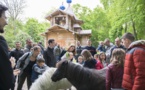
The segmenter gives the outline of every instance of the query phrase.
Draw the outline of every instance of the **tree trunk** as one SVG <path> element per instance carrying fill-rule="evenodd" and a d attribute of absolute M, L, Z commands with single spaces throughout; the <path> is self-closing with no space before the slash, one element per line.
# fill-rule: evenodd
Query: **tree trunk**
<path fill-rule="evenodd" d="M 125 34 L 127 31 L 127 23 L 125 23 Z"/>
<path fill-rule="evenodd" d="M 138 39 L 137 36 L 135 25 L 135 23 L 132 19 L 132 26 L 134 35 L 136 40 Z"/>

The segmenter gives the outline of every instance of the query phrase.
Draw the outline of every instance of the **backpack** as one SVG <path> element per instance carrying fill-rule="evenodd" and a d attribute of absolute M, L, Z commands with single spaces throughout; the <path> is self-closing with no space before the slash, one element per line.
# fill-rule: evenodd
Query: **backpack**
<path fill-rule="evenodd" d="M 19 68 L 23 68 L 23 67 L 25 63 L 25 61 L 29 55 L 29 52 L 24 59 L 24 60 L 21 61 Z"/>

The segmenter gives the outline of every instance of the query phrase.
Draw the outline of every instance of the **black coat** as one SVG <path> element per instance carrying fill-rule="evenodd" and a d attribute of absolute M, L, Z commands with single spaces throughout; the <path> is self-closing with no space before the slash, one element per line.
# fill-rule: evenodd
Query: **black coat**
<path fill-rule="evenodd" d="M 58 60 L 61 61 L 61 57 L 68 51 L 64 50 L 63 50 L 59 56 Z"/>
<path fill-rule="evenodd" d="M 53 48 L 49 48 L 49 47 L 44 51 L 43 56 L 45 60 L 46 65 L 50 67 L 55 67 L 56 63 L 56 60 L 54 55 Z"/>
<path fill-rule="evenodd" d="M 16 60 L 17 63 L 18 59 L 25 53 L 20 49 L 21 50 L 16 49 L 12 51 L 11 51 L 9 56 L 12 57 L 14 57 Z"/>
<path fill-rule="evenodd" d="M 84 67 L 90 68 L 91 69 L 95 69 L 96 67 L 97 61 L 94 59 L 90 59 L 92 60 L 86 60 L 84 63 Z"/>
<path fill-rule="evenodd" d="M 96 48 L 92 46 L 87 46 L 83 49 L 85 49 L 89 50 L 93 57 L 97 52 L 96 51 Z"/>
<path fill-rule="evenodd" d="M 14 79 L 13 72 L 10 61 L 9 62 L 8 51 L 8 47 L 5 39 L 3 38 L 5 37 L 0 36 L 0 90 L 9 90 L 12 86 L 13 88 Z"/>

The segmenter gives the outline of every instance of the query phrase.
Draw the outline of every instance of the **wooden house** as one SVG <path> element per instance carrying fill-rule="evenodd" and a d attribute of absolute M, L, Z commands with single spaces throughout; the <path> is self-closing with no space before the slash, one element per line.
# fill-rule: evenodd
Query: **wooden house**
<path fill-rule="evenodd" d="M 41 35 L 45 36 L 45 47 L 47 47 L 48 43 L 48 39 L 52 38 L 56 40 L 55 41 L 63 47 L 67 47 L 71 45 L 76 45 L 76 42 L 79 41 L 80 41 L 82 45 L 86 45 L 86 41 L 90 38 L 91 34 L 91 30 L 82 30 L 81 26 L 83 23 L 83 21 L 78 19 L 77 18 L 74 13 L 70 5 L 69 5 L 67 9 L 66 10 L 62 10 L 60 9 L 56 10 L 48 15 L 47 17 L 46 15 L 46 19 L 50 21 L 50 27 Z"/>

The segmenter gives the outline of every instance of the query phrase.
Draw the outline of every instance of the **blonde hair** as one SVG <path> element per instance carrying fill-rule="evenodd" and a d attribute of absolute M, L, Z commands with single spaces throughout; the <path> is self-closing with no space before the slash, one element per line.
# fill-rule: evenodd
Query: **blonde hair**
<path fill-rule="evenodd" d="M 93 57 L 90 52 L 86 49 L 84 49 L 81 54 L 83 56 L 84 60 L 89 60 L 93 59 Z"/>
<path fill-rule="evenodd" d="M 116 65 L 124 67 L 122 66 L 124 66 L 125 52 L 123 49 L 119 48 L 115 49 L 114 49 L 112 53 L 111 62 L 112 63 Z"/>

